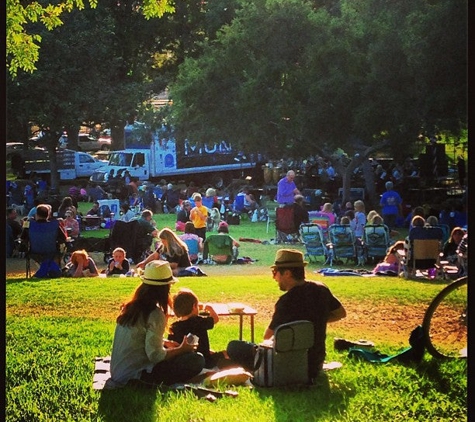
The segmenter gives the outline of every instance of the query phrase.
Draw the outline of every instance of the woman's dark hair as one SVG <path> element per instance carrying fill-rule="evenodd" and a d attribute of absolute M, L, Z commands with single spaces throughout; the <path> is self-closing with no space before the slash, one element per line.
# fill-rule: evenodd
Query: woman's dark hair
<path fill-rule="evenodd" d="M 142 283 L 135 291 L 131 300 L 121 305 L 120 313 L 116 320 L 117 323 L 123 326 L 132 326 L 136 325 L 140 318 L 145 322 L 146 322 L 150 313 L 158 307 L 167 315 L 170 302 L 169 294 L 171 285 L 155 286 Z"/>

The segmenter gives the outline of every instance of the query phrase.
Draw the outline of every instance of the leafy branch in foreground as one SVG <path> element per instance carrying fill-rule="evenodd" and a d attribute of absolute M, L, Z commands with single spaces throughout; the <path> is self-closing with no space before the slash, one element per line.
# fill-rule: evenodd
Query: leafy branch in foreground
<path fill-rule="evenodd" d="M 40 22 L 50 31 L 62 25 L 63 21 L 60 16 L 64 13 L 68 13 L 75 9 L 83 10 L 85 5 L 83 0 L 65 0 L 57 4 L 45 4 L 35 1 L 25 3 L 18 0 L 7 0 L 6 39 L 6 46 L 7 68 L 12 77 L 16 77 L 19 69 L 32 74 L 36 69 L 36 63 L 39 58 L 40 43 L 42 39 L 40 35 L 30 32 L 29 24 Z M 143 14 L 146 19 L 161 17 L 165 13 L 172 13 L 174 9 L 169 0 L 144 0 L 137 7 L 137 11 Z M 96 8 L 99 0 L 86 0 L 91 8 Z"/>

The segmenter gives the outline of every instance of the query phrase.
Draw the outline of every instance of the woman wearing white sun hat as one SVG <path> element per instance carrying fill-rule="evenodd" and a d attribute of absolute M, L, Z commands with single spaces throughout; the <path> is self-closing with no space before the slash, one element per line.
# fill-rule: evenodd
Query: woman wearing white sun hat
<path fill-rule="evenodd" d="M 185 337 L 180 344 L 164 339 L 168 310 L 170 285 L 178 281 L 173 275 L 169 262 L 160 260 L 155 260 L 148 263 L 141 278 L 142 282 L 135 291 L 132 299 L 122 305 L 117 321 L 114 337 L 110 368 L 112 377 L 106 382 L 106 388 L 115 388 L 124 386 L 130 381 L 137 380 L 147 384 L 164 384 L 168 385 L 187 381 L 200 373 L 205 363 L 204 358 L 200 353 L 195 353 L 196 345 L 188 344 Z"/>

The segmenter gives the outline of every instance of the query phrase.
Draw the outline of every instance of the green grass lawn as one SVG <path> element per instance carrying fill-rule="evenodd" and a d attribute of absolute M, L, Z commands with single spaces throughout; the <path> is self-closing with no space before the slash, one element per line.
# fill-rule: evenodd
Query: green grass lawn
<path fill-rule="evenodd" d="M 327 335 L 327 361 L 337 361 L 343 364 L 341 368 L 327 372 L 320 385 L 309 387 L 265 388 L 231 387 L 240 393 L 237 398 L 223 398 L 213 403 L 198 399 L 188 392 L 160 391 L 131 388 L 99 392 L 92 389 L 94 357 L 110 355 L 116 318 L 120 304 L 129 298 L 140 281 L 135 278 L 34 279 L 26 280 L 21 274 L 6 278 L 6 421 L 164 421 L 176 422 L 207 421 L 211 422 L 248 421 L 278 422 L 291 421 L 467 421 L 467 364 L 465 360 L 439 361 L 426 354 L 420 364 L 373 364 L 348 358 L 348 353 L 335 351 L 333 347 L 334 336 L 352 339 L 364 338 L 374 341 L 377 349 L 385 353 L 393 354 L 407 347 L 410 331 L 421 322 L 424 311 L 432 298 L 446 283 L 409 281 L 395 277 L 325 277 L 315 272 L 323 266 L 323 262 L 308 264 L 307 277 L 325 282 L 349 311 L 346 319 L 329 325 Z M 279 246 L 242 242 L 241 255 L 257 259 L 253 264 L 224 266 L 202 266 L 208 277 L 183 277 L 172 289 L 187 287 L 195 291 L 203 302 L 245 302 L 256 309 L 256 340 L 260 340 L 272 313 L 274 303 L 281 294 L 271 276 L 269 267 Z M 238 318 L 222 318 L 210 334 L 211 345 L 216 350 L 224 349 L 229 340 L 238 338 Z M 240 226 L 230 226 L 232 236 L 266 240 L 275 237 L 266 231 L 265 223 L 243 221 Z M 173 226 L 174 215 L 156 215 L 157 227 Z M 91 232 L 84 235 L 105 236 L 107 231 Z M 244 337 L 249 340 L 249 327 L 245 320 Z"/>

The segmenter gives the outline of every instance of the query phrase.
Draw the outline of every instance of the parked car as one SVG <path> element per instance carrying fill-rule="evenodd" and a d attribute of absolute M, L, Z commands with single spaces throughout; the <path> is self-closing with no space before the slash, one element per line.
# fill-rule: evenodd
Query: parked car
<path fill-rule="evenodd" d="M 6 154 L 7 160 L 11 157 L 12 153 L 13 153 L 24 148 L 24 144 L 21 142 L 10 142 L 6 144 Z"/>
<path fill-rule="evenodd" d="M 111 138 L 104 137 L 96 138 L 94 135 L 81 133 L 78 136 L 78 151 L 98 151 L 100 150 L 105 151 L 111 149 Z"/>
<path fill-rule="evenodd" d="M 24 148 L 24 143 L 20 142 L 8 142 L 10 143 L 6 143 L 6 159 L 9 160 L 14 153 L 19 151 L 21 152 Z M 27 149 L 40 149 L 44 150 L 44 148 L 38 146 L 34 146 L 34 144 L 30 143 L 29 143 L 27 147 Z"/>

